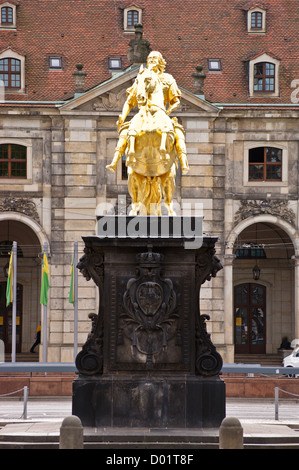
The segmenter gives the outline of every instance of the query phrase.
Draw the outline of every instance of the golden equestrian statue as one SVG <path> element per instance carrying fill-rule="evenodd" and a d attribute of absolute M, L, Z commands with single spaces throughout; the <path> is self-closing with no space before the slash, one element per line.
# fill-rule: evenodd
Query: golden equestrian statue
<path fill-rule="evenodd" d="M 178 88 L 175 80 L 170 74 L 164 73 L 166 63 L 160 52 L 152 51 L 147 57 L 147 68 L 141 66 L 137 77 L 132 87 L 127 90 L 127 98 L 117 123 L 119 135 L 119 140 L 111 164 L 105 167 L 114 172 L 118 162 L 126 153 L 126 164 L 128 168 L 128 188 L 132 201 L 132 207 L 130 215 L 161 215 L 161 207 L 162 195 L 169 215 L 175 215 L 173 208 L 173 196 L 175 188 L 175 178 L 177 166 L 177 157 L 180 162 L 182 174 L 186 174 L 189 169 L 186 152 L 185 137 L 184 129 L 178 122 L 176 118 L 169 118 L 170 113 L 176 109 L 180 103 L 181 92 Z M 138 104 L 139 111 L 129 122 L 125 122 L 127 115 Z"/>

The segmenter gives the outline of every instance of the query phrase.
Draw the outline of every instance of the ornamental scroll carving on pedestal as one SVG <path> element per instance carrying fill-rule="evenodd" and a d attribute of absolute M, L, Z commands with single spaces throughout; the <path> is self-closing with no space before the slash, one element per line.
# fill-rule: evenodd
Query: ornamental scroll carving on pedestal
<path fill-rule="evenodd" d="M 85 248 L 85 254 L 78 263 L 79 270 L 87 280 L 92 279 L 99 288 L 100 302 L 98 314 L 90 314 L 92 328 L 85 344 L 76 359 L 76 365 L 80 374 L 89 376 L 103 374 L 104 354 L 104 314 L 109 315 L 109 327 L 113 340 L 110 345 L 113 351 L 119 347 L 126 356 L 124 362 L 133 368 L 142 365 L 148 371 L 171 367 L 172 363 L 176 363 L 178 368 L 185 366 L 183 342 L 189 342 L 190 351 L 194 351 L 195 355 L 190 362 L 187 355 L 187 362 L 197 376 L 211 377 L 219 375 L 222 367 L 222 359 L 216 350 L 207 331 L 206 322 L 211 318 L 206 314 L 200 315 L 199 296 L 201 285 L 215 276 L 222 266 L 215 254 L 215 249 L 210 246 L 202 247 L 195 255 L 195 270 L 192 291 L 188 295 L 195 299 L 189 303 L 190 311 L 183 313 L 182 304 L 182 289 L 176 276 L 172 279 L 164 276 L 163 271 L 166 261 L 162 253 L 154 252 L 149 244 L 148 251 L 136 253 L 136 274 L 124 278 L 124 282 L 119 281 L 118 286 L 113 284 L 109 294 L 112 300 L 110 305 L 103 287 L 106 281 L 104 253 L 92 248 Z M 112 367 L 123 370 L 123 361 L 112 361 Z M 174 345 L 180 348 L 181 358 L 178 362 L 173 350 Z M 184 322 L 184 340 L 182 336 L 182 322 Z M 194 326 L 190 329 L 189 319 Z M 120 280 L 124 273 L 119 273 Z M 187 303 L 189 298 L 183 297 Z M 189 327 L 186 331 L 186 321 Z M 115 326 L 111 326 L 111 321 Z"/>
<path fill-rule="evenodd" d="M 101 253 L 96 253 L 89 248 L 85 248 L 85 254 L 80 260 L 77 267 L 88 282 L 91 278 L 98 287 L 100 292 L 100 301 L 99 312 L 98 314 L 90 313 L 89 318 L 92 323 L 92 328 L 85 343 L 76 358 L 76 365 L 79 373 L 89 376 L 103 374 L 103 310 L 101 304 L 104 294 L 103 290 L 104 272 L 104 255 Z"/>
<path fill-rule="evenodd" d="M 207 331 L 206 321 L 210 320 L 210 316 L 206 314 L 200 314 L 200 310 L 199 308 L 195 315 L 195 373 L 200 376 L 205 376 L 207 377 L 216 376 L 220 373 L 223 363 L 221 355 L 217 352 L 215 347 L 211 340 L 210 335 Z M 215 253 L 215 248 L 208 247 L 196 256 L 196 281 L 197 287 L 196 291 L 199 293 L 201 285 L 205 282 L 211 280 L 212 277 L 216 277 L 217 272 L 223 268 L 223 267 Z"/>

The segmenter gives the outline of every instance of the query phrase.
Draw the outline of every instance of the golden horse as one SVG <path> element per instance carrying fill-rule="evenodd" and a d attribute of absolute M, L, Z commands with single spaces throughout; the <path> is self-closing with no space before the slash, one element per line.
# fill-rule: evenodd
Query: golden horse
<path fill-rule="evenodd" d="M 167 114 L 164 104 L 163 88 L 158 74 L 142 66 L 136 79 L 137 87 L 136 95 L 139 111 L 130 121 L 123 124 L 120 128 L 120 139 L 114 159 L 107 167 L 113 172 L 121 154 L 126 153 L 126 164 L 128 168 L 128 190 L 132 200 L 132 208 L 129 215 L 161 215 L 161 209 L 162 195 L 169 215 L 175 215 L 173 208 L 173 197 L 175 189 L 175 180 L 177 165 L 177 156 L 186 155 L 184 139 L 184 130 L 177 122 L 176 118 L 171 119 Z"/>

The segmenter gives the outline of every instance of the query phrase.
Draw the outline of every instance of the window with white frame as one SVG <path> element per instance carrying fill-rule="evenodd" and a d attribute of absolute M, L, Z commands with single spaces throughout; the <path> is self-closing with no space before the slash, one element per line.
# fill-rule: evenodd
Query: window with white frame
<path fill-rule="evenodd" d="M 8 2 L 4 2 L 0 7 L 0 28 L 3 29 L 15 29 L 16 27 L 16 5 L 13 4 Z"/>
<path fill-rule="evenodd" d="M 139 24 L 142 23 L 142 9 L 139 8 L 134 6 L 130 6 L 130 7 L 124 9 L 124 30 L 132 32 L 134 29 L 135 24 Z"/>
<path fill-rule="evenodd" d="M 252 97 L 264 96 L 265 97 L 279 97 L 279 71 L 280 61 L 272 57 L 265 53 L 260 55 L 249 61 L 249 65 L 248 69 L 249 75 L 249 95 Z"/>
<path fill-rule="evenodd" d="M 258 7 L 257 7 L 250 9 L 247 14 L 247 29 L 249 33 L 253 33 L 257 34 L 266 32 L 266 11 Z"/>
<path fill-rule="evenodd" d="M 244 177 L 243 184 L 246 186 L 262 183 L 263 187 L 268 185 L 278 185 L 283 186 L 287 185 L 288 175 L 288 145 L 284 142 L 274 142 L 263 141 L 259 142 L 244 142 Z"/>
<path fill-rule="evenodd" d="M 0 138 L 0 178 L 1 184 L 7 184 L 11 185 L 16 184 L 24 184 L 29 185 L 33 184 L 32 177 L 33 179 L 33 174 L 32 139 Z"/>
<path fill-rule="evenodd" d="M 5 92 L 21 93 L 25 93 L 25 57 L 21 55 L 10 49 L 8 49 L 1 53 L 0 54 L 0 79 L 5 88 Z"/>

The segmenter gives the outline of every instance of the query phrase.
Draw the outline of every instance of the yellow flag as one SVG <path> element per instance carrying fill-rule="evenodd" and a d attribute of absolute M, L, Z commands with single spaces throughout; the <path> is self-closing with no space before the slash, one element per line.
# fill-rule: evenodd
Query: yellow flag
<path fill-rule="evenodd" d="M 43 258 L 42 277 L 41 288 L 40 299 L 40 303 L 44 305 L 48 305 L 48 300 L 49 280 L 49 270 L 47 257 L 45 252 Z"/>
<path fill-rule="evenodd" d="M 6 296 L 6 306 L 8 306 L 13 300 L 13 251 L 11 251 L 9 265 L 8 277 L 7 281 Z"/>

